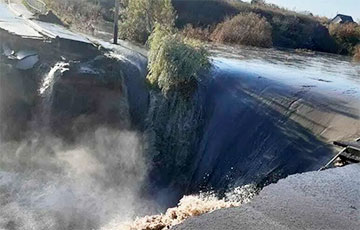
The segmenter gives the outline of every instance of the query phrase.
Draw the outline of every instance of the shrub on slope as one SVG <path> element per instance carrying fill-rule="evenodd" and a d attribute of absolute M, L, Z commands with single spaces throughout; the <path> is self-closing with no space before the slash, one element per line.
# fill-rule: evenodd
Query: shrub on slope
<path fill-rule="evenodd" d="M 355 52 L 354 56 L 355 60 L 356 60 L 360 61 L 360 44 L 355 47 L 355 51 L 354 54 Z"/>
<path fill-rule="evenodd" d="M 127 7 L 124 12 L 124 14 L 122 17 L 123 20 L 120 26 L 120 36 L 122 39 L 126 39 L 134 41 L 145 44 L 149 36 L 154 28 L 155 24 L 158 23 L 164 26 L 172 27 L 174 26 L 175 14 L 170 0 L 129 0 Z"/>
<path fill-rule="evenodd" d="M 238 14 L 244 14 L 253 13 L 265 18 L 272 27 L 272 41 L 274 46 L 278 47 L 307 49 L 335 53 L 337 52 L 337 45 L 329 34 L 328 30 L 322 23 L 323 19 L 309 15 L 302 14 L 278 7 L 272 4 L 252 4 L 245 2 L 226 0 L 212 0 L 208 1 L 204 0 L 195 1 L 189 0 L 173 0 L 174 7 L 178 16 L 175 24 L 180 28 L 189 23 L 199 31 L 198 27 L 203 28 L 211 28 L 217 24 L 223 22 L 228 17 L 233 17 Z"/>
<path fill-rule="evenodd" d="M 154 30 L 154 31 L 150 37 L 150 43 L 149 62 L 148 66 L 149 72 L 147 78 L 152 85 L 158 87 L 165 94 L 172 90 L 184 92 L 187 94 L 191 92 L 199 79 L 200 72 L 210 67 L 210 63 L 207 52 L 201 45 L 183 38 L 179 35 L 172 34 L 170 30 L 159 25 L 157 25 Z"/>
<path fill-rule="evenodd" d="M 333 36 L 340 47 L 340 53 L 347 54 L 353 54 L 357 51 L 355 51 L 355 47 L 359 42 L 360 44 L 360 26 L 355 23 L 348 23 L 344 24 L 330 24 L 329 27 L 329 31 L 331 35 L 332 36 Z"/>
<path fill-rule="evenodd" d="M 272 47 L 272 28 L 270 24 L 263 18 L 256 14 L 252 13 L 242 13 L 230 19 L 228 19 L 224 22 L 219 24 L 214 31 L 211 36 L 212 40 L 215 41 L 225 43 L 230 43 L 262 47 Z"/>

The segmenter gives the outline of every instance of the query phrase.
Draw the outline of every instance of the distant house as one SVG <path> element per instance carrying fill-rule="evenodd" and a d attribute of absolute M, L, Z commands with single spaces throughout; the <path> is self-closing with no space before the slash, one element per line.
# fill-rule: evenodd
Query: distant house
<path fill-rule="evenodd" d="M 354 21 L 352 17 L 347 15 L 340 14 L 339 13 L 336 17 L 331 20 L 331 23 L 341 23 L 339 24 L 346 23 L 354 23 Z"/>

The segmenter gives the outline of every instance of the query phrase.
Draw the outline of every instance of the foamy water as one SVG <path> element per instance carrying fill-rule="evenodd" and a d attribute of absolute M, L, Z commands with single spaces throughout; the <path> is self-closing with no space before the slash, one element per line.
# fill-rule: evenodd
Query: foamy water
<path fill-rule="evenodd" d="M 19 143 L 0 143 L 0 229 L 33 230 L 58 230 L 71 229 L 82 230 L 99 229 L 107 224 L 116 216 L 121 216 L 124 220 L 128 220 L 148 206 L 140 197 L 139 193 L 147 171 L 145 160 L 142 154 L 139 138 L 136 133 L 127 131 L 118 131 L 101 128 L 78 139 L 75 144 L 68 145 L 61 140 L 56 138 L 39 136 L 36 135 Z"/>
<path fill-rule="evenodd" d="M 48 94 L 52 95 L 51 94 L 51 91 L 56 80 L 56 77 L 60 75 L 66 71 L 69 70 L 69 64 L 64 62 L 57 62 L 54 67 L 53 66 L 49 72 L 50 73 L 47 73 L 42 81 L 41 85 L 39 89 L 39 93 L 41 96 L 45 95 L 46 91 L 50 91 Z"/>
<path fill-rule="evenodd" d="M 69 63 L 61 62 L 57 62 L 44 77 L 38 90 L 38 92 L 41 97 L 41 102 L 37 111 L 38 116 L 34 118 L 35 124 L 33 128 L 33 129 L 37 129 L 42 126 L 45 128 L 49 127 L 51 111 L 53 97 L 53 93 L 54 85 L 56 81 L 65 71 L 69 70 Z"/>
<path fill-rule="evenodd" d="M 184 196 L 176 207 L 168 209 L 164 214 L 150 216 L 146 216 L 142 218 L 138 218 L 131 222 L 123 222 L 117 223 L 116 220 L 111 223 L 107 226 L 102 228 L 101 230 L 163 230 L 168 229 L 185 221 L 186 219 L 215 211 L 224 208 L 238 207 L 245 203 L 250 202 L 252 198 L 258 194 L 259 190 L 255 185 L 246 185 L 241 187 L 238 187 L 225 194 L 225 197 L 220 199 L 213 193 L 201 193 L 197 195 Z"/>

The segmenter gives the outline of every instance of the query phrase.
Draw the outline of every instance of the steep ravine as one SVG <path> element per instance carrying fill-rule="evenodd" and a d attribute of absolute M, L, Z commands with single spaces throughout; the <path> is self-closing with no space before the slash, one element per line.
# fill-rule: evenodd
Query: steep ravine
<path fill-rule="evenodd" d="M 334 150 L 330 142 L 339 139 L 352 139 L 360 134 L 359 118 L 360 114 L 359 67 L 336 56 L 298 54 L 273 50 L 217 48 L 212 50 L 212 69 L 205 75 L 192 96 L 185 99 L 180 93 L 163 94 L 146 85 L 146 58 L 123 44 L 116 48 L 109 45 L 109 50 L 97 50 L 92 47 L 83 55 L 75 50 L 63 49 L 41 41 L 36 42 L 2 35 L 0 67 L 0 134 L 0 188 L 4 195 L 0 199 L 8 211 L 0 212 L 2 228 L 32 229 L 100 229 L 107 225 L 147 214 L 156 214 L 175 204 L 183 195 L 194 194 L 204 191 L 214 191 L 223 195 L 233 188 L 251 183 L 263 185 L 295 173 L 317 170 L 330 159 Z M 29 70 L 16 69 L 17 60 L 6 55 L 5 46 L 16 52 L 33 49 L 39 57 L 39 61 Z M 47 77 L 52 81 L 46 84 L 44 97 L 40 92 Z"/>

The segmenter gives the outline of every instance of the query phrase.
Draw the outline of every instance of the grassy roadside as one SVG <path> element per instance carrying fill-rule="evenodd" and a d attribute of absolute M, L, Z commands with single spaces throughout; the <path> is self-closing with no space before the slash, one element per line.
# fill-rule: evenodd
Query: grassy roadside
<path fill-rule="evenodd" d="M 106 16 L 111 15 L 111 8 L 108 8 L 103 5 L 98 4 L 94 1 L 86 0 L 43 0 L 46 4 L 48 9 L 52 10 L 62 21 L 66 25 L 70 26 L 80 31 L 85 32 L 92 32 L 94 29 L 94 25 L 97 25 L 99 22 L 106 21 L 105 18 L 108 20 L 112 20 Z"/>
<path fill-rule="evenodd" d="M 208 42 L 229 43 L 266 47 L 273 47 L 300 49 L 352 55 L 359 51 L 354 47 L 360 43 L 360 33 L 346 33 L 347 29 L 333 29 L 327 18 L 315 16 L 309 13 L 299 13 L 266 3 L 252 4 L 246 2 L 229 0 L 120 0 L 122 7 L 120 29 L 121 38 L 144 44 L 146 43 L 156 22 L 163 23 L 174 21 L 174 25 L 184 36 Z M 113 12 L 113 0 L 45 0 L 49 7 L 66 23 L 80 30 L 94 31 L 94 26 L 102 21 L 111 20 Z M 168 7 L 173 8 L 176 15 L 166 15 Z M 171 2 L 170 6 L 164 2 Z M 360 29 L 354 29 L 354 31 L 360 31 Z"/>

